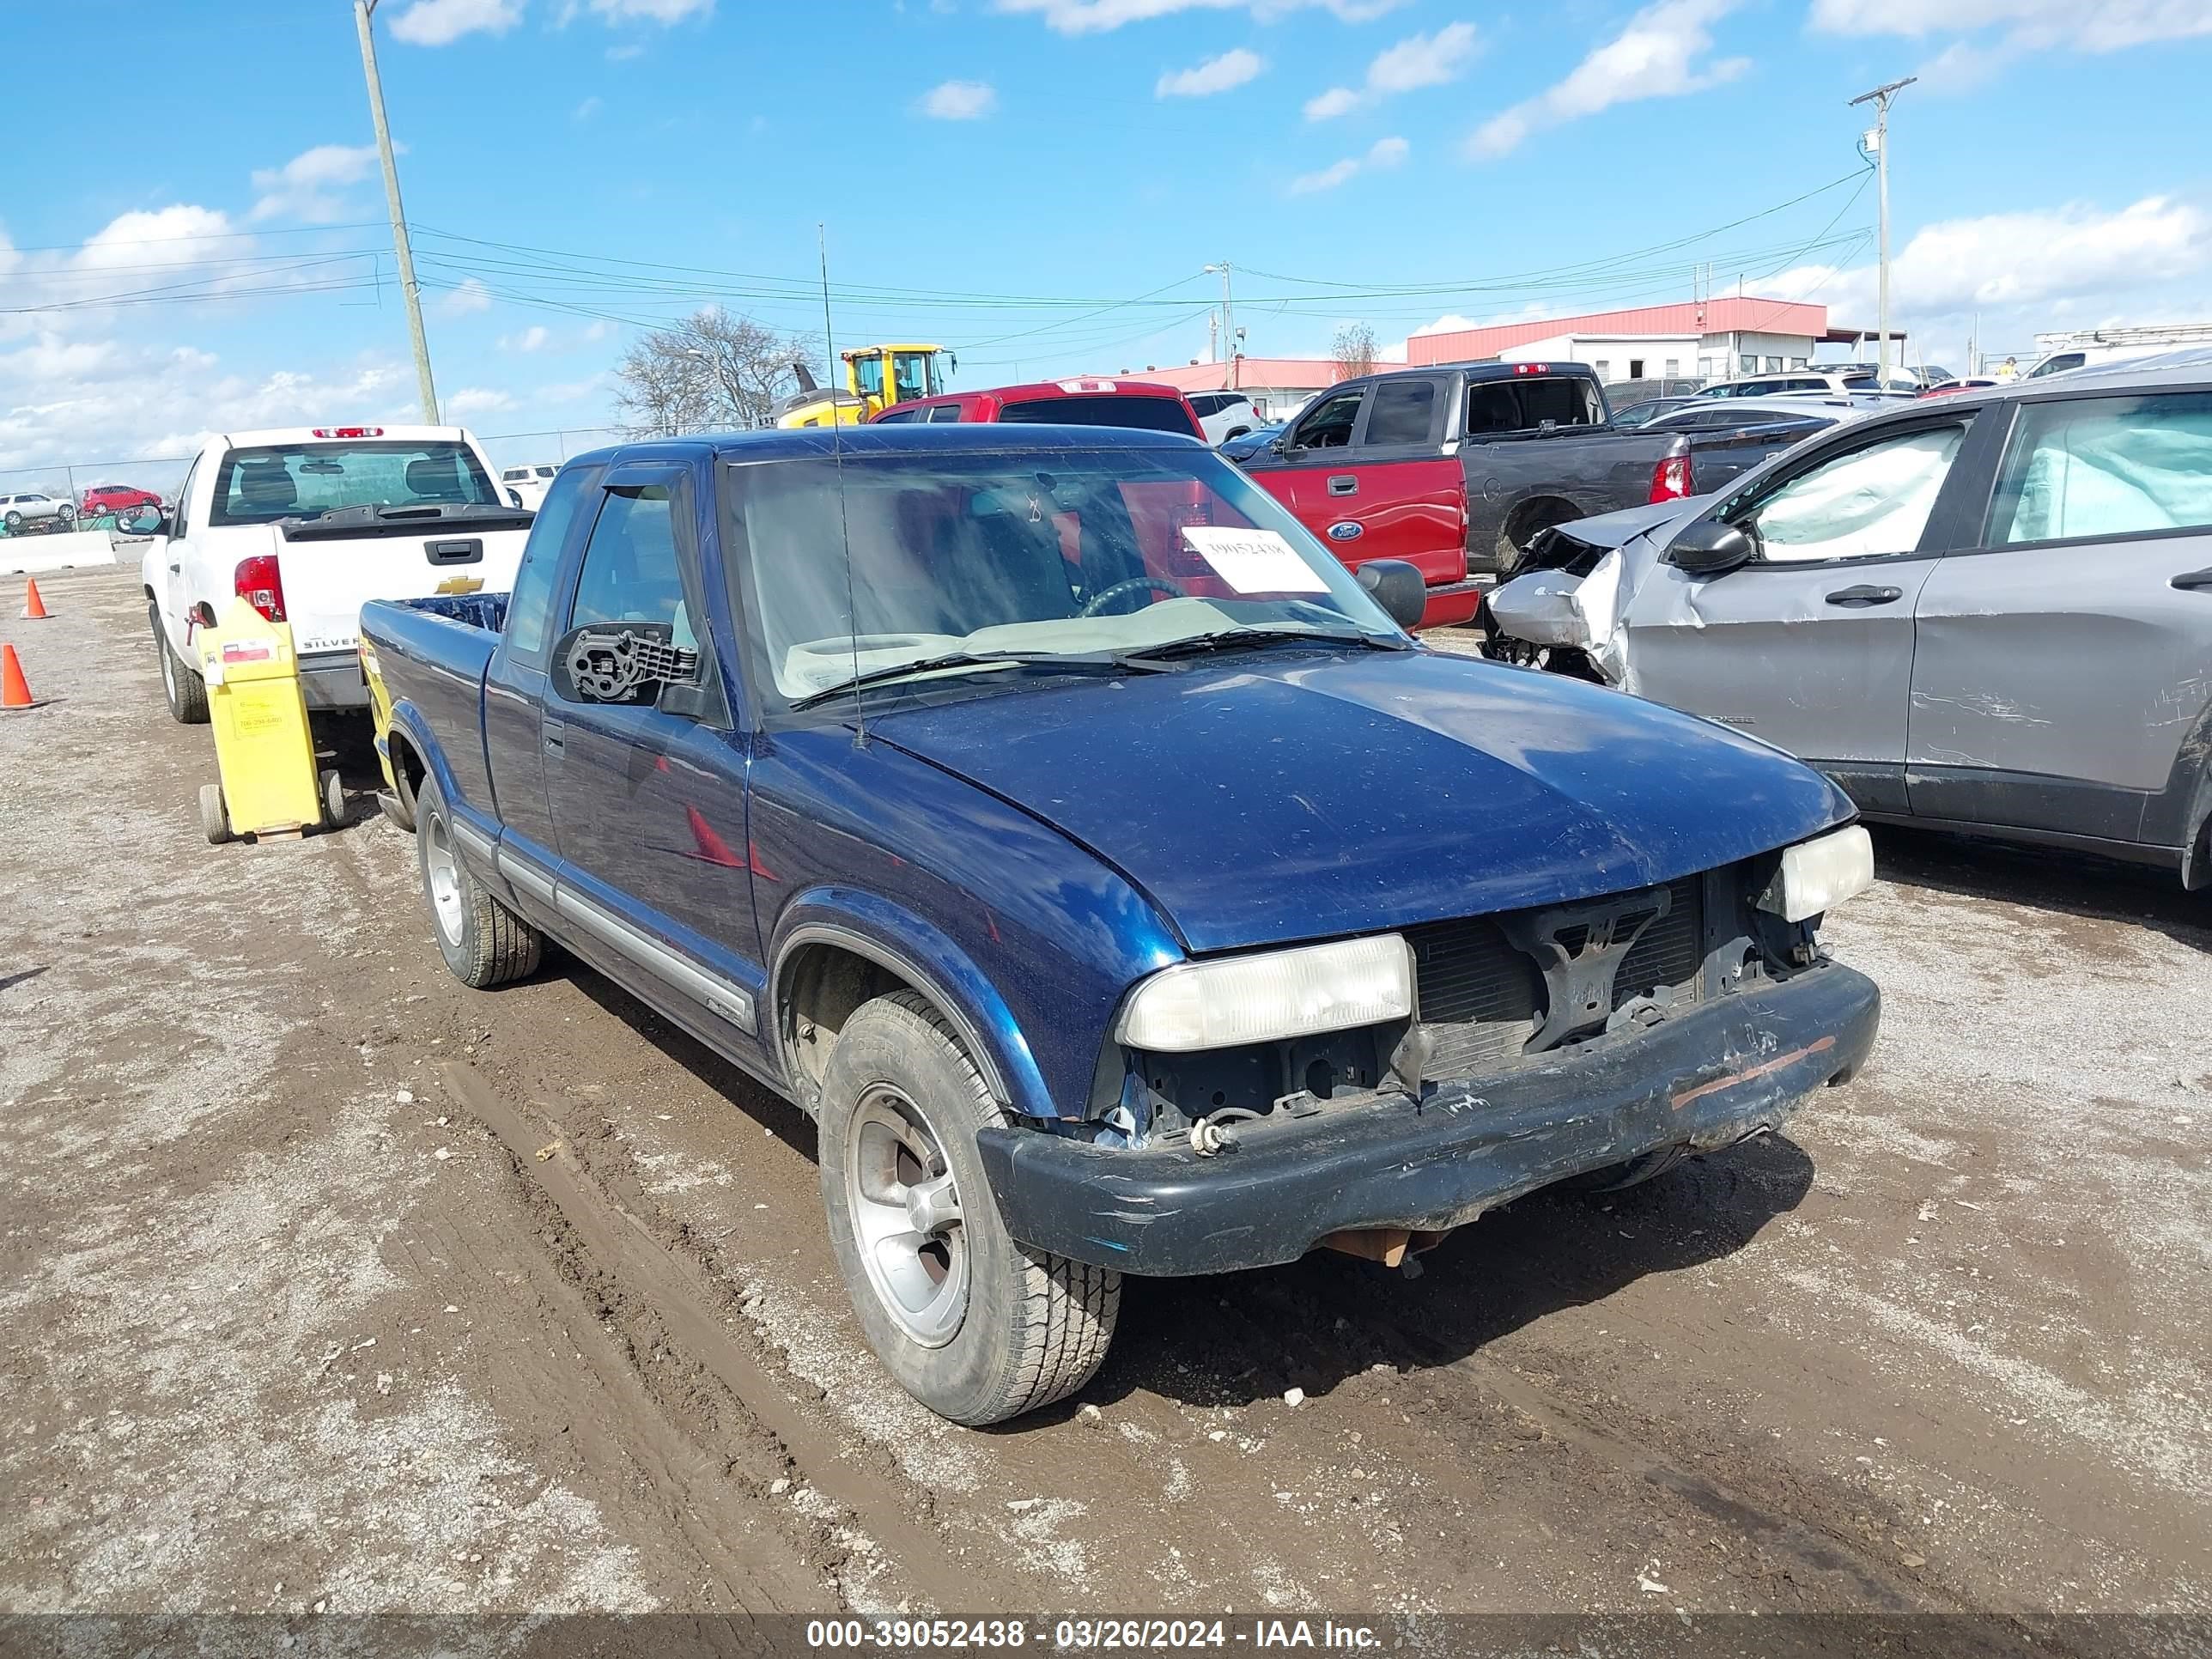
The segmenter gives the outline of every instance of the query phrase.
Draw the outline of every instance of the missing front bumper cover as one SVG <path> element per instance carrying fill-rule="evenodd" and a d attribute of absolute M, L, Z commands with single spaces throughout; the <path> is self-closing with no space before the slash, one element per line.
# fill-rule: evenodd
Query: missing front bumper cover
<path fill-rule="evenodd" d="M 1201 1160 L 1187 1149 L 1106 1149 L 1024 1129 L 983 1129 L 977 1139 L 1001 1212 L 1014 1238 L 1063 1256 L 1140 1274 L 1170 1276 L 1229 1271 L 1296 1260 L 1329 1234 L 1355 1229 L 1443 1230 L 1546 1184 L 1673 1145 L 1711 1149 L 1782 1125 L 1802 1095 L 1857 1068 L 1871 1047 L 1879 1021 L 1879 993 L 1870 980 L 1846 968 L 1828 964 L 1710 1002 L 1630 1038 L 1544 1054 L 1498 1076 L 1436 1083 L 1421 1097 L 1383 1097 L 1360 1109 L 1240 1126 L 1237 1156 Z"/>

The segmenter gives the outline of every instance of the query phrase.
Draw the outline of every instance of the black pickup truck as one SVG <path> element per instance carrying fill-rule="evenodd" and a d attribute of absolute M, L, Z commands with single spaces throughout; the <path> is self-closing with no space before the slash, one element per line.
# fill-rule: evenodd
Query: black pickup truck
<path fill-rule="evenodd" d="M 1686 496 L 1695 490 L 1690 435 L 1616 428 L 1597 375 L 1585 364 L 1522 362 L 1447 365 L 1392 371 L 1345 381 L 1321 395 L 1285 434 L 1240 464 L 1354 570 L 1370 559 L 1406 560 L 1421 571 L 1429 592 L 1423 627 L 1469 622 L 1491 578 L 1510 573 L 1536 534 L 1552 526 L 1601 513 Z"/>

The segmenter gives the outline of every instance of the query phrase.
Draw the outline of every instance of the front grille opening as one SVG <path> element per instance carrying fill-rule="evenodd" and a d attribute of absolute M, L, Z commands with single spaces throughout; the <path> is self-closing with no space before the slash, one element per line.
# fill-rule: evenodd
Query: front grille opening
<path fill-rule="evenodd" d="M 1431 1044 L 1426 1070 L 1434 1077 L 1464 1075 L 1519 1058 L 1542 1023 L 1548 1004 L 1545 978 L 1535 959 L 1512 945 L 1496 918 L 1482 917 L 1425 925 L 1406 933 L 1415 954 L 1420 1020 Z M 1624 915 L 1618 926 L 1625 931 L 1651 917 L 1621 962 L 1613 982 L 1609 1012 L 1648 997 L 1686 1006 L 1700 996 L 1705 933 L 1705 876 L 1694 874 L 1668 884 L 1665 913 L 1653 915 L 1658 906 Z M 1553 938 L 1571 954 L 1588 944 L 1589 928 L 1579 925 L 1561 929 Z"/>
<path fill-rule="evenodd" d="M 1622 962 L 1614 981 L 1612 1006 L 1614 1011 L 1639 998 L 1651 997 L 1662 988 L 1672 988 L 1676 1003 L 1696 1000 L 1704 957 L 1704 878 L 1693 875 L 1668 884 L 1669 904 L 1666 914 L 1657 918 L 1640 935 Z"/>

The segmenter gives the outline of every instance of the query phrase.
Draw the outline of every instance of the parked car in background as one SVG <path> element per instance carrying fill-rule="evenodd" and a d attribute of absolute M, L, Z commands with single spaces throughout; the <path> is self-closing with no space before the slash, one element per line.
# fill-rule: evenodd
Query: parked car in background
<path fill-rule="evenodd" d="M 1269 422 L 1238 437 L 1230 439 L 1217 446 L 1218 452 L 1226 459 L 1241 463 L 1263 449 L 1287 428 L 1288 421 Z"/>
<path fill-rule="evenodd" d="M 1602 388 L 1589 367 L 1574 363 L 1495 362 L 1396 370 L 1344 381 L 1321 396 L 1281 436 L 1240 463 L 1352 569 L 1372 559 L 1407 560 L 1421 571 L 1429 594 L 1424 627 L 1469 622 L 1490 575 L 1511 568 L 1534 538 L 1548 526 L 1626 505 L 1685 496 L 1693 491 L 1688 437 L 1613 428 Z"/>
<path fill-rule="evenodd" d="M 1710 385 L 1696 395 L 1703 398 L 1768 398 L 1779 395 L 1875 396 L 1903 397 L 1915 395 L 1922 387 L 1918 379 L 1903 371 L 1892 369 L 1884 391 L 1874 367 L 1850 365 L 1834 368 L 1825 367 L 1755 376 Z"/>
<path fill-rule="evenodd" d="M 80 514 L 88 518 L 104 514 L 118 516 L 133 513 L 143 507 L 161 508 L 161 499 L 156 493 L 125 484 L 97 484 L 89 487 L 83 492 L 79 507 Z"/>
<path fill-rule="evenodd" d="M 1927 386 L 1919 395 L 1924 398 L 1954 395 L 1961 392 L 1993 387 L 2007 383 L 1991 376 L 1970 376 L 1953 379 Z"/>
<path fill-rule="evenodd" d="M 538 463 L 504 468 L 500 474 L 500 483 L 502 489 L 509 493 L 514 504 L 534 511 L 540 505 L 558 470 L 558 464 Z"/>
<path fill-rule="evenodd" d="M 1623 407 L 1616 407 L 1613 413 L 1613 424 L 1618 428 L 1631 429 L 1645 425 L 1656 416 L 1683 407 L 1693 400 L 1690 393 L 1676 396 L 1650 398 Z"/>
<path fill-rule="evenodd" d="M 57 498 L 40 492 L 21 492 L 0 496 L 0 523 L 9 532 L 74 521 L 76 511 L 75 506 L 65 498 Z"/>
<path fill-rule="evenodd" d="M 1583 577 L 1556 595 L 1581 617 L 1620 619 L 1601 633 L 1548 641 L 1586 658 L 1604 681 L 1771 741 L 1829 772 L 1870 817 L 2080 849 L 2176 869 L 2191 889 L 2212 884 L 2212 353 L 2198 351 L 1923 401 L 1875 413 L 1790 451 L 1723 494 L 1661 514 L 1562 527 L 1541 556 Z M 1522 591 L 1493 595 L 1493 615 L 1565 616 L 1547 605 L 1534 574 Z"/>
<path fill-rule="evenodd" d="M 304 694 L 311 709 L 362 709 L 369 702 L 357 654 L 358 612 L 365 600 L 509 586 L 531 519 L 494 483 L 493 471 L 476 438 L 459 427 L 356 426 L 245 432 L 211 438 L 192 463 L 178 493 L 174 516 L 142 556 L 142 583 L 168 709 L 179 723 L 205 723 L 209 704 L 191 641 L 239 596 L 270 619 L 291 624 Z"/>
<path fill-rule="evenodd" d="M 1072 424 L 1115 427 L 1184 434 L 1205 441 L 1206 435 L 1191 405 L 1175 386 L 1129 380 L 1080 378 L 953 393 L 896 404 L 874 417 L 875 422 Z"/>
<path fill-rule="evenodd" d="M 1227 391 L 1202 392 L 1186 393 L 1186 399 L 1195 415 L 1208 441 L 1216 444 L 1247 434 L 1266 422 L 1245 392 Z"/>
<path fill-rule="evenodd" d="M 1650 401 L 1692 397 L 1707 383 L 1702 378 L 1675 376 L 1647 376 L 1639 378 L 1605 382 L 1605 392 L 1618 423 L 1620 410 Z"/>
<path fill-rule="evenodd" d="M 1379 561 L 1356 580 L 1252 480 L 1206 448 L 1162 432 L 969 425 L 926 433 L 883 425 L 636 443 L 568 462 L 536 520 L 513 594 L 368 605 L 361 623 L 394 801 L 413 826 L 430 931 L 453 973 L 482 988 L 531 971 L 548 937 L 816 1120 L 827 1252 L 890 1380 L 955 1422 L 996 1423 L 1070 1395 L 1097 1371 L 1116 1326 L 1122 1275 L 1207 1275 L 1289 1261 L 1322 1246 L 1395 1265 L 1443 1231 L 1563 1178 L 1607 1191 L 1783 1124 L 1808 1092 L 1851 1078 L 1875 1038 L 1878 991 L 1819 948 L 1820 915 L 1871 883 L 1871 846 L 1835 787 L 1770 747 L 1646 702 L 1422 647 L 1401 630 L 1421 604 L 1416 573 Z"/>
<path fill-rule="evenodd" d="M 1869 398 L 1825 398 L 1808 396 L 1741 398 L 1710 402 L 1694 400 L 1643 423 L 1647 432 L 1683 432 L 1690 437 L 1692 475 L 1700 494 L 1719 489 L 1765 460 L 1810 436 L 1887 405 L 1883 401 Z"/>

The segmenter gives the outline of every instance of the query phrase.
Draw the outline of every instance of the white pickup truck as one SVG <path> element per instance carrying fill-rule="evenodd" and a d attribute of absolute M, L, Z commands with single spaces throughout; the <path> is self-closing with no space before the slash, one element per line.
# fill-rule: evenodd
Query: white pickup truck
<path fill-rule="evenodd" d="M 363 602 L 511 587 L 532 515 L 494 482 L 495 472 L 475 436 L 458 427 L 347 426 L 236 433 L 211 439 L 195 459 L 177 495 L 173 517 L 143 556 L 142 578 L 169 710 L 179 723 L 204 723 L 208 702 L 191 646 L 193 634 L 240 595 L 269 617 L 290 623 L 310 709 L 365 709 L 369 699 L 357 657 L 358 617 Z"/>

